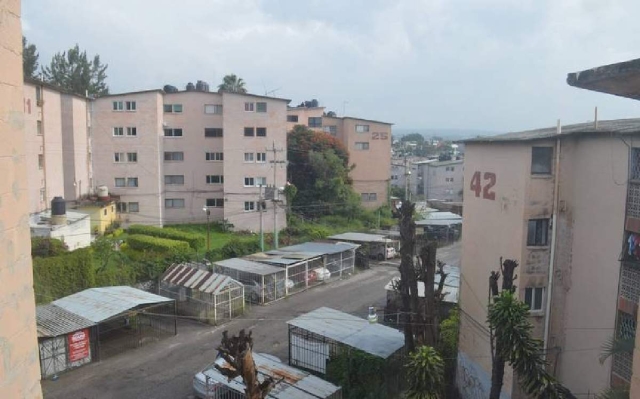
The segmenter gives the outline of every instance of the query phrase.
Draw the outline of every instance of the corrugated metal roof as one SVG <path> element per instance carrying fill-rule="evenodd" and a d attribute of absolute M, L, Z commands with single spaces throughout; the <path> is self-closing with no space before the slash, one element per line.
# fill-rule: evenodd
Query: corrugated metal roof
<path fill-rule="evenodd" d="M 226 291 L 229 286 L 242 287 L 242 284 L 228 276 L 201 269 L 196 266 L 188 264 L 173 264 L 162 276 L 161 281 L 175 285 L 181 286 L 206 293 L 217 294 Z"/>
<path fill-rule="evenodd" d="M 560 137 L 564 137 L 582 134 L 586 135 L 590 134 L 607 136 L 611 134 L 627 134 L 640 133 L 640 119 L 620 119 L 616 120 L 604 120 L 598 122 L 597 130 L 593 122 L 562 126 Z M 461 141 L 464 143 L 470 143 L 507 142 L 528 141 L 554 138 L 558 137 L 557 132 L 557 127 L 551 127 L 503 134 L 492 136 L 473 138 Z"/>
<path fill-rule="evenodd" d="M 217 265 L 240 271 L 252 273 L 262 275 L 266 275 L 270 274 L 283 272 L 283 269 L 278 267 L 265 264 L 241 258 L 233 258 L 220 261 L 214 262 L 214 265 Z"/>
<path fill-rule="evenodd" d="M 89 320 L 95 323 L 101 322 L 141 305 L 171 302 L 175 300 L 168 298 L 153 294 L 127 286 L 113 286 L 109 287 L 90 288 L 52 302 L 55 305 L 66 310 Z"/>
<path fill-rule="evenodd" d="M 274 397 L 278 399 L 287 399 L 326 398 L 336 392 L 341 391 L 340 387 L 304 371 L 298 369 L 276 360 L 274 356 L 258 353 L 253 353 L 253 358 L 259 374 L 258 377 L 261 382 L 267 375 L 272 377 L 277 381 L 284 377 L 284 381 L 276 385 L 269 393 L 269 397 Z M 201 373 L 217 382 L 225 385 L 240 393 L 244 393 L 245 387 L 240 376 L 231 381 L 221 375 L 212 365 Z M 226 363 L 221 357 L 218 361 L 220 366 L 226 365 Z M 203 380 L 207 377 L 201 376 Z"/>
<path fill-rule="evenodd" d="M 95 323 L 91 321 L 52 304 L 37 306 L 36 310 L 37 332 L 39 337 L 54 337 L 63 335 L 93 326 Z"/>
<path fill-rule="evenodd" d="M 353 241 L 371 243 L 382 243 L 386 242 L 386 238 L 381 235 L 363 233 L 353 232 L 347 232 L 345 233 L 329 236 L 328 239 L 335 240 Z"/>
<path fill-rule="evenodd" d="M 379 324 L 371 324 L 367 320 L 327 307 L 321 307 L 287 322 L 287 324 L 295 326 L 363 351 L 376 356 L 386 359 L 404 346 L 404 337 L 402 333 L 392 328 Z"/>
<path fill-rule="evenodd" d="M 340 242 L 342 243 L 320 242 L 308 242 L 300 244 L 281 248 L 278 250 L 285 252 L 313 252 L 323 254 L 333 254 L 342 252 L 354 249 L 359 247 L 359 245 L 348 243 Z"/>

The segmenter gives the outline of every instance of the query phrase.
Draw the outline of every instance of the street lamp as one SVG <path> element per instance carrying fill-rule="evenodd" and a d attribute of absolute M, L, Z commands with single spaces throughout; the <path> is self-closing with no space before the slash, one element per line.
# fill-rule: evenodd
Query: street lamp
<path fill-rule="evenodd" d="M 204 208 L 203 206 L 203 210 L 206 214 L 207 220 L 207 252 L 211 251 L 210 250 L 210 212 L 209 208 L 205 206 Z"/>

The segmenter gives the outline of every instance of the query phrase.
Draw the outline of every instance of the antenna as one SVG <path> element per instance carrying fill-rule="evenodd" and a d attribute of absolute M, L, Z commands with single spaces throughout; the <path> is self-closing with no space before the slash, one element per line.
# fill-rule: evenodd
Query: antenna
<path fill-rule="evenodd" d="M 275 93 L 281 89 L 281 87 L 277 87 L 279 88 L 268 91 L 265 90 L 265 96 L 271 95 L 273 96 L 277 95 Z"/>

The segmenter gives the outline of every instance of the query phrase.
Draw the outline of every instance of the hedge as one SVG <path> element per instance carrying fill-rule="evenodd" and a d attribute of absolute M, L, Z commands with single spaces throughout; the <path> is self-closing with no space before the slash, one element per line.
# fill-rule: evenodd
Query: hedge
<path fill-rule="evenodd" d="M 198 234 L 191 233 L 169 228 L 162 228 L 153 226 L 137 225 L 131 225 L 127 231 L 131 234 L 138 234 L 162 238 L 187 242 L 191 248 L 196 249 L 203 247 L 205 244 L 205 238 Z"/>
<path fill-rule="evenodd" d="M 33 259 L 34 290 L 36 295 L 36 301 L 39 303 L 47 303 L 57 299 L 83 290 L 95 286 L 96 279 L 92 255 L 89 249 L 80 249 L 70 253 L 58 256 L 43 258 L 37 257 Z"/>
<path fill-rule="evenodd" d="M 129 248 L 140 251 L 173 252 L 185 252 L 190 249 L 188 242 L 171 239 L 156 237 L 140 234 L 132 234 L 127 237 L 127 243 Z"/>

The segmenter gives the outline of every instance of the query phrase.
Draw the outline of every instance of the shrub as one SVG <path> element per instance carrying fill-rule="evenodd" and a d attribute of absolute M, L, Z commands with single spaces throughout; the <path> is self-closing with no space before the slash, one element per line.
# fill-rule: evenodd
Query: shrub
<path fill-rule="evenodd" d="M 141 251 L 150 251 L 166 253 L 171 252 L 177 253 L 180 252 L 185 252 L 189 250 L 189 244 L 186 242 L 172 239 L 156 237 L 140 234 L 133 234 L 128 236 L 127 241 L 128 247 L 131 249 Z"/>
<path fill-rule="evenodd" d="M 95 273 L 92 255 L 89 249 L 80 249 L 73 252 L 58 256 L 43 258 L 38 257 L 33 259 L 34 288 L 37 303 L 46 303 L 91 287 L 94 287 L 96 282 Z"/>
<path fill-rule="evenodd" d="M 205 244 L 205 238 L 201 235 L 169 228 L 161 228 L 153 226 L 135 225 L 131 225 L 128 230 L 130 234 L 139 235 L 144 235 L 187 242 L 191 248 L 196 249 L 203 247 Z"/>
<path fill-rule="evenodd" d="M 32 257 L 45 257 L 58 256 L 68 252 L 68 249 L 64 242 L 58 239 L 46 237 L 33 237 L 31 240 L 31 251 Z"/>
<path fill-rule="evenodd" d="M 260 245 L 258 239 L 241 239 L 234 237 L 229 241 L 220 249 L 210 251 L 206 255 L 207 259 L 212 260 L 218 260 L 239 257 L 255 253 L 260 251 Z"/>

